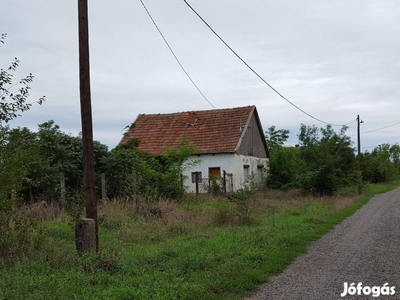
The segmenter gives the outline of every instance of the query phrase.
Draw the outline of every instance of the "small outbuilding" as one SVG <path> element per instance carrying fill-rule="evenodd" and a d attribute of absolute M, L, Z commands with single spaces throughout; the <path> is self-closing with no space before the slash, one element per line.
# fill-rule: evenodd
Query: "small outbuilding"
<path fill-rule="evenodd" d="M 247 106 L 225 109 L 221 109 L 160 114 L 140 114 L 129 130 L 124 136 L 120 143 L 123 144 L 134 138 L 139 141 L 138 150 L 142 151 L 154 156 L 165 154 L 167 148 L 178 149 L 181 141 L 185 139 L 196 145 L 197 151 L 191 158 L 199 163 L 183 170 L 184 182 L 187 192 L 206 192 L 217 187 L 224 192 L 233 192 L 250 184 L 255 185 L 265 183 L 268 166 L 269 150 L 264 135 L 263 129 L 255 106 Z"/>

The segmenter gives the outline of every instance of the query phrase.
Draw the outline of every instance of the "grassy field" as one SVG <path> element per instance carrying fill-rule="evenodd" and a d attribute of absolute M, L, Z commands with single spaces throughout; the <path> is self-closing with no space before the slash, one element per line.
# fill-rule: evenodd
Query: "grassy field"
<path fill-rule="evenodd" d="M 239 193 L 228 199 L 224 197 L 187 197 L 178 203 L 163 201 L 146 203 L 138 206 L 134 201 L 122 200 L 102 203 L 99 209 L 100 235 L 100 252 L 78 256 L 75 251 L 74 236 L 74 223 L 71 218 L 55 206 L 42 203 L 27 207 L 15 214 L 0 214 L 1 227 L 0 234 L 0 299 L 240 299 L 256 289 L 272 275 L 280 272 L 298 255 L 305 252 L 308 244 L 322 236 L 368 201 L 374 194 L 383 193 L 399 186 L 399 182 L 382 185 L 366 185 L 364 194 L 360 195 L 350 190 L 343 191 L 334 197 L 311 197 L 296 191 L 288 192 L 265 190 L 253 194 Z"/>

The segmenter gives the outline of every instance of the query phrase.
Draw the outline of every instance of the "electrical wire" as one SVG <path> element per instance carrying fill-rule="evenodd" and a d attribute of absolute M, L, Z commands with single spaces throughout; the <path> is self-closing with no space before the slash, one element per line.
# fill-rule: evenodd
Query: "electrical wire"
<path fill-rule="evenodd" d="M 365 134 L 381 130 L 391 127 L 398 125 L 400 125 L 400 122 L 397 123 L 383 127 L 376 129 L 360 133 L 361 134 Z"/>
<path fill-rule="evenodd" d="M 183 0 L 188 7 L 197 15 L 200 19 L 218 38 L 243 64 L 247 67 L 262 81 L 271 89 L 283 99 L 286 101 L 291 105 L 306 115 L 313 119 L 325 124 L 333 126 L 346 126 L 354 122 L 354 120 L 350 122 L 347 124 L 341 124 L 343 125 L 329 123 L 315 117 L 305 111 L 299 107 L 289 100 L 271 85 L 260 75 L 243 59 L 220 37 L 217 33 L 200 15 L 186 0 Z"/>
<path fill-rule="evenodd" d="M 174 52 L 163 34 L 157 25 L 154 19 L 147 8 L 143 1 L 144 0 L 140 0 L 141 3 L 148 15 L 154 25 L 164 41 L 167 46 L 175 59 L 181 68 L 192 83 L 201 95 L 208 103 L 210 105 L 215 109 L 217 108 L 207 99 L 207 98 L 202 92 L 185 69 L 179 60 Z"/>
<path fill-rule="evenodd" d="M 371 130 L 363 132 L 360 133 L 360 135 L 366 134 L 369 133 L 378 131 L 388 128 L 398 125 L 400 125 L 400 122 L 397 122 L 397 123 L 386 126 Z M 354 135 L 350 135 L 350 137 L 358 135 L 356 134 L 352 134 Z"/>

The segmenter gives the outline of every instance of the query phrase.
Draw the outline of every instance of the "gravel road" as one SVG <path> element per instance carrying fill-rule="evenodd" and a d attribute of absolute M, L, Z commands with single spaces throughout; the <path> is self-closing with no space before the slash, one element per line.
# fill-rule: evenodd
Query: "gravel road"
<path fill-rule="evenodd" d="M 267 283 L 263 284 L 258 292 L 246 300 L 267 299 L 276 300 L 283 299 L 287 300 L 338 299 L 400 299 L 400 188 L 393 191 L 373 197 L 369 202 L 323 237 L 309 246 L 306 254 L 300 256 L 278 276 L 271 277 Z M 361 282 L 359 289 L 348 289 L 353 295 L 348 294 L 341 298 L 346 281 L 350 287 L 355 282 L 354 288 Z M 393 295 L 384 295 L 389 291 Z M 381 288 L 387 283 L 386 288 Z M 394 287 L 391 291 L 388 287 Z"/>

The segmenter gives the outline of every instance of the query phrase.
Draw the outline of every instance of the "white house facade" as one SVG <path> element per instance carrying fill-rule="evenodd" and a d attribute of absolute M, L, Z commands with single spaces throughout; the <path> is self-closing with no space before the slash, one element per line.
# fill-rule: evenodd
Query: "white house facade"
<path fill-rule="evenodd" d="M 227 153 L 221 154 L 211 154 L 197 155 L 190 157 L 189 161 L 196 163 L 192 166 L 184 168 L 183 174 L 184 178 L 184 185 L 188 193 L 205 193 L 209 192 L 212 184 L 212 177 L 221 179 L 218 182 L 222 192 L 235 192 L 240 189 L 247 187 L 261 186 L 265 183 L 268 169 L 268 158 L 263 158 Z"/>

